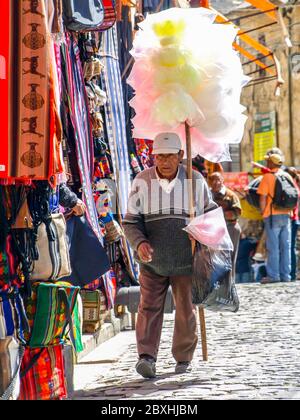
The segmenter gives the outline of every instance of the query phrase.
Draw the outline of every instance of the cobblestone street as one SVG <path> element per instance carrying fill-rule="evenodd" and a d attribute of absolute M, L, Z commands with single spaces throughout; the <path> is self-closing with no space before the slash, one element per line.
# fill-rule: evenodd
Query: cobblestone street
<path fill-rule="evenodd" d="M 137 358 L 135 343 L 135 335 L 133 331 L 126 331 L 102 345 L 84 359 L 75 368 L 75 399 L 100 400 L 135 399 L 161 400 L 166 399 L 194 399 L 300 399 L 300 282 L 296 283 L 263 286 L 259 284 L 238 286 L 241 308 L 238 314 L 223 314 L 206 312 L 209 359 L 208 363 L 203 362 L 200 342 L 193 364 L 192 372 L 185 375 L 174 375 L 175 364 L 171 354 L 171 346 L 173 323 L 173 316 L 167 315 L 165 320 L 157 369 L 158 377 L 154 380 L 142 380 L 134 369 Z"/>

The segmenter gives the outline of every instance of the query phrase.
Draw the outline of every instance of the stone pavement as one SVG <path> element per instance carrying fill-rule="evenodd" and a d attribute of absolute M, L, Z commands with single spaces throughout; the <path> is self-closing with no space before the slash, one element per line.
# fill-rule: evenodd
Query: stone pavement
<path fill-rule="evenodd" d="M 73 399 L 90 400 L 146 400 L 181 399 L 186 400 L 219 399 L 300 399 L 300 282 L 286 284 L 266 285 L 254 284 L 237 286 L 242 308 L 237 314 L 223 314 L 206 311 L 209 361 L 203 363 L 200 342 L 193 364 L 193 371 L 185 375 L 177 375 L 173 373 L 175 364 L 171 354 L 173 315 L 166 316 L 165 320 L 157 369 L 158 377 L 154 380 L 145 380 L 136 373 L 134 367 L 137 359 L 134 331 L 123 332 L 99 347 L 84 359 L 75 367 L 75 385 L 76 391 Z"/>

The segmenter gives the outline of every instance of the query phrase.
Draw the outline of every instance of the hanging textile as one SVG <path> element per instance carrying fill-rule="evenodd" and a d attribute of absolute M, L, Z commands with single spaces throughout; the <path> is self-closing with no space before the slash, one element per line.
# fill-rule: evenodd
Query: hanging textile
<path fill-rule="evenodd" d="M 37 179 L 49 179 L 49 133 L 50 129 L 49 122 L 49 73 L 50 65 L 48 53 L 50 39 L 47 26 L 45 1 L 35 2 L 37 4 L 25 5 L 23 1 L 12 2 L 13 31 L 14 35 L 11 43 L 12 53 L 11 67 L 13 71 L 13 86 L 10 111 L 11 127 L 9 146 L 10 161 L 9 166 L 9 176 L 16 178 Z"/>
<path fill-rule="evenodd" d="M 126 212 L 127 202 L 131 184 L 130 177 L 130 169 L 128 157 L 128 153 L 124 107 L 122 86 L 118 58 L 118 48 L 116 27 L 115 26 L 103 34 L 102 42 L 100 50 L 100 54 L 103 58 L 105 66 L 102 75 L 102 85 L 107 94 L 108 99 L 105 108 L 105 115 L 107 131 L 114 170 L 117 185 L 117 189 L 119 193 L 119 201 L 120 211 L 123 216 Z"/>
<path fill-rule="evenodd" d="M 117 30 L 115 26 L 104 33 L 103 36 L 100 50 L 100 54 L 103 58 L 104 64 L 104 69 L 102 73 L 102 88 L 106 91 L 108 99 L 105 108 L 105 114 L 106 126 L 115 177 L 118 194 L 118 203 L 120 215 L 124 217 L 126 212 L 129 193 L 131 187 L 129 157 L 127 142 L 124 103 L 118 53 L 118 49 Z M 135 277 L 136 275 L 132 253 L 128 251 L 128 258 L 130 266 L 130 270 Z"/>
<path fill-rule="evenodd" d="M 0 52 L 0 97 L 2 102 L 8 104 L 9 84 L 9 78 L 10 76 L 8 72 L 9 56 L 10 28 L 11 2 L 6 1 L 1 3 L 1 9 L 2 21 L 0 27 L 0 37 L 1 41 Z M 1 136 L 0 145 L 1 149 L 0 158 L 0 178 L 6 178 L 8 174 L 8 106 L 2 106 L 0 117 L 0 128 Z"/>
<path fill-rule="evenodd" d="M 65 83 L 67 90 L 66 94 L 68 103 L 69 113 L 75 141 L 76 153 L 82 187 L 82 198 L 88 208 L 87 215 L 90 222 L 101 243 L 103 242 L 99 226 L 98 219 L 94 202 L 92 187 L 93 171 L 94 167 L 93 144 L 93 140 L 87 98 L 78 45 L 72 35 L 66 34 L 66 45 L 62 46 L 63 75 L 65 79 Z"/>
<path fill-rule="evenodd" d="M 0 66 L 2 57 L 4 57 L 5 80 L 1 81 L 1 66 L 0 70 L 0 89 L 1 99 L 8 105 L 3 107 L 0 126 L 3 136 L 1 144 L 0 179 L 17 178 L 27 182 L 32 179 L 39 180 L 49 180 L 53 185 L 57 181 L 53 176 L 63 171 L 62 162 L 60 157 L 61 125 L 57 110 L 57 106 L 53 106 L 53 98 L 56 87 L 55 82 L 55 75 L 56 69 L 53 52 L 53 41 L 48 30 L 47 11 L 47 1 L 43 0 L 26 5 L 22 1 L 14 2 L 5 1 L 1 8 L 1 12 L 5 23 L 1 27 L 0 32 L 3 43 L 3 49 L 0 53 Z"/>

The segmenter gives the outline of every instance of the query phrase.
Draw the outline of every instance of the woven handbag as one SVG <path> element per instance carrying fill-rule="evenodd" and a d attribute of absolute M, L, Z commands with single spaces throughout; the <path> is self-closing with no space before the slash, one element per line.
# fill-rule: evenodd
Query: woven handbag
<path fill-rule="evenodd" d="M 70 337 L 75 349 L 76 347 L 75 341 L 76 332 L 74 329 L 72 317 L 80 288 L 76 287 L 64 282 L 59 282 L 55 283 L 35 283 L 32 288 L 33 290 L 32 297 L 26 301 L 26 310 L 31 331 L 31 334 L 26 335 L 29 348 L 39 348 L 57 345 L 63 343 L 67 331 L 67 327 L 70 326 Z"/>
<path fill-rule="evenodd" d="M 63 345 L 53 346 L 54 347 L 32 349 L 26 348 L 21 367 L 21 390 L 19 400 L 61 400 L 67 398 L 67 394 L 65 374 L 63 354 Z"/>
<path fill-rule="evenodd" d="M 103 325 L 108 314 L 105 296 L 100 290 L 91 291 L 83 290 L 82 289 L 81 294 L 83 305 L 83 331 L 86 333 L 92 333 L 98 330 Z"/>
<path fill-rule="evenodd" d="M 53 214 L 47 226 L 44 222 L 39 226 L 38 231 L 37 248 L 39 257 L 37 261 L 35 261 L 31 276 L 31 280 L 36 281 L 58 280 L 71 274 L 71 268 L 69 251 L 67 242 L 66 223 L 64 216 L 61 214 Z"/>

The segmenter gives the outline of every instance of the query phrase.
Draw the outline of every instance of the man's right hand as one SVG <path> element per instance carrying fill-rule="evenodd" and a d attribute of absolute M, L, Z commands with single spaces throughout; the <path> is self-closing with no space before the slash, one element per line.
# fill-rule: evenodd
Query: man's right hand
<path fill-rule="evenodd" d="M 152 260 L 152 256 L 154 251 L 149 243 L 150 242 L 142 242 L 139 246 L 137 250 L 138 255 L 141 261 L 145 263 L 150 263 Z"/>

